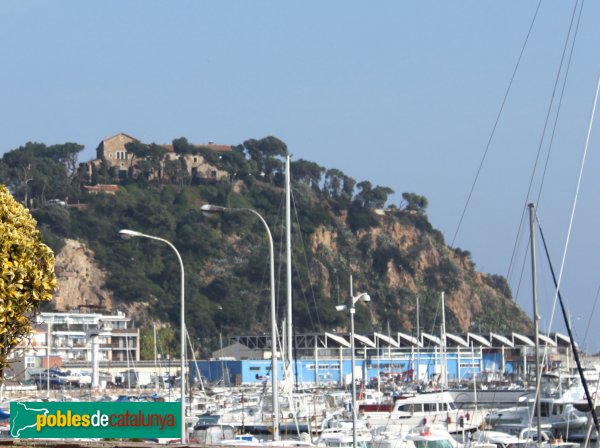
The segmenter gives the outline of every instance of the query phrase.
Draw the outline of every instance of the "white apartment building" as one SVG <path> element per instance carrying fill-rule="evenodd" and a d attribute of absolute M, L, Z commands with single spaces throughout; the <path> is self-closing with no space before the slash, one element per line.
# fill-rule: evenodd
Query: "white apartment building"
<path fill-rule="evenodd" d="M 140 361 L 139 329 L 133 328 L 131 319 L 121 312 L 112 315 L 72 312 L 65 313 L 43 312 L 38 315 L 30 341 L 24 341 L 21 347 L 15 351 L 16 356 L 25 356 L 25 367 L 38 367 L 40 359 L 61 357 L 62 362 L 79 361 L 92 361 L 92 345 L 91 338 L 98 335 L 99 349 L 99 361 Z"/>

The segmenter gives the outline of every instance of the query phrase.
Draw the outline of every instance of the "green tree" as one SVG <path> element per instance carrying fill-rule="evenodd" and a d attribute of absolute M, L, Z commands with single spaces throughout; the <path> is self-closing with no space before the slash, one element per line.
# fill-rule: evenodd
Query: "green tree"
<path fill-rule="evenodd" d="M 126 143 L 125 147 L 128 153 L 132 154 L 130 165 L 130 171 L 132 167 L 138 170 L 143 178 L 147 180 L 159 177 L 162 164 L 166 156 L 166 150 L 163 146 L 152 143 L 148 145 L 136 141 Z"/>
<path fill-rule="evenodd" d="M 89 181 L 92 185 L 103 184 L 110 184 L 114 182 L 118 178 L 118 174 L 116 168 L 112 166 L 110 166 L 106 160 L 101 160 L 99 164 L 93 164 L 91 171 L 91 177 Z M 86 178 L 87 174 L 87 166 L 84 164 L 80 164 L 79 171 L 79 175 L 80 179 Z"/>
<path fill-rule="evenodd" d="M 253 139 L 246 140 L 243 145 L 251 160 L 255 162 L 258 170 L 264 173 L 265 177 L 271 178 L 273 174 L 273 167 L 277 167 L 278 165 L 272 162 L 272 158 L 283 157 L 287 154 L 287 145 L 276 137 L 269 136 L 259 140 Z"/>
<path fill-rule="evenodd" d="M 175 334 L 170 327 L 164 327 L 155 330 L 155 326 L 145 326 L 140 331 L 140 358 L 143 360 L 155 360 L 155 354 L 161 358 L 168 354 L 171 356 L 178 356 L 178 342 L 175 337 Z"/>
<path fill-rule="evenodd" d="M 177 154 L 183 155 L 190 154 L 193 152 L 193 147 L 184 136 L 179 138 L 175 139 L 172 142 L 174 152 Z"/>
<path fill-rule="evenodd" d="M 42 302 L 50 301 L 56 285 L 56 278 L 54 272 L 54 258 L 52 250 L 41 241 L 41 234 L 36 228 L 36 223 L 27 210 L 12 197 L 5 186 L 0 185 L 0 256 L 2 269 L 0 279 L 0 338 L 0 381 L 1 383 L 9 354 L 23 339 L 28 337 L 31 331 L 31 319 Z"/>
<path fill-rule="evenodd" d="M 184 158 L 179 158 L 174 160 L 167 160 L 164 165 L 164 176 L 167 181 L 168 182 L 182 186 L 185 184 L 189 184 L 190 176 L 188 172 L 186 162 Z"/>
<path fill-rule="evenodd" d="M 406 204 L 405 209 L 409 211 L 414 211 L 421 214 L 425 214 L 425 212 L 428 206 L 428 201 L 426 197 L 414 193 L 402 192 L 402 197 Z"/>
<path fill-rule="evenodd" d="M 315 163 L 301 159 L 290 163 L 290 167 L 292 178 L 296 181 L 305 183 L 315 189 L 319 189 L 319 186 L 323 172 L 325 172 L 324 168 Z"/>
<path fill-rule="evenodd" d="M 48 198 L 61 198 L 67 201 L 69 197 L 75 197 L 79 195 L 79 172 L 77 168 L 77 155 L 84 147 L 74 143 L 67 143 L 48 147 L 44 144 L 29 142 L 23 146 L 5 153 L 2 159 L 2 165 L 0 181 L 9 186 L 17 199 L 32 208 L 43 206 Z"/>
<path fill-rule="evenodd" d="M 356 197 L 356 201 L 357 201 L 367 208 L 383 208 L 388 199 L 388 195 L 394 193 L 394 190 L 388 187 L 376 186 L 374 189 L 369 181 L 362 181 L 357 185 L 360 190 Z"/>

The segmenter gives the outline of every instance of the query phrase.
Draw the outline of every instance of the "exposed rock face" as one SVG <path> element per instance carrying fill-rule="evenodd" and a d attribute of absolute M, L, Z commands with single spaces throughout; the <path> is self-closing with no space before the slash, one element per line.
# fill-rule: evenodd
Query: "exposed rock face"
<path fill-rule="evenodd" d="M 83 306 L 104 311 L 110 311 L 113 307 L 113 298 L 112 293 L 104 288 L 106 274 L 99 268 L 94 259 L 94 254 L 82 243 L 76 240 L 66 239 L 64 246 L 55 258 L 55 271 L 57 276 L 59 288 L 54 300 L 57 311 L 66 311 Z"/>
<path fill-rule="evenodd" d="M 310 236 L 308 243 L 310 275 L 320 287 L 319 291 L 324 300 L 339 298 L 340 290 L 335 266 L 341 266 L 347 272 L 357 273 L 355 280 L 365 285 L 379 285 L 377 290 L 371 290 L 374 299 L 369 308 L 373 326 L 384 320 L 391 321 L 404 331 L 413 331 L 415 326 L 416 297 L 420 298 L 421 318 L 435 315 L 440 293 L 445 292 L 446 315 L 449 330 L 458 332 L 495 330 L 527 332 L 532 323 L 512 300 L 505 281 L 502 277 L 476 272 L 468 253 L 446 247 L 442 235 L 426 228 L 419 228 L 403 215 L 396 212 L 394 216 L 377 215 L 378 225 L 352 232 L 344 222 L 344 216 L 337 215 L 338 225 L 319 225 Z M 104 287 L 106 275 L 95 262 L 94 255 L 82 242 L 67 239 L 63 248 L 55 257 L 59 290 L 55 297 L 55 306 L 58 311 L 67 311 L 74 308 L 86 308 L 108 313 L 117 306 L 135 319 L 137 326 L 150 320 L 152 299 L 116 303 L 112 293 Z M 213 261 L 208 263 L 199 275 L 203 283 L 208 284 L 218 275 L 214 273 L 224 268 Z M 233 235 L 228 243 L 233 247 L 237 246 L 239 236 Z M 239 259 L 242 264 L 247 262 L 243 251 Z"/>
<path fill-rule="evenodd" d="M 430 303 L 444 291 L 447 317 L 452 319 L 453 331 L 464 332 L 496 327 L 500 331 L 527 331 L 532 323 L 510 297 L 510 292 L 503 277 L 476 272 L 468 253 L 446 247 L 440 234 L 420 229 L 410 222 L 403 222 L 403 217 L 377 216 L 378 226 L 359 230 L 355 233 L 356 245 L 361 251 L 355 259 L 360 261 L 353 271 L 365 273 L 363 281 L 375 280 L 386 285 L 388 295 L 385 306 L 376 311 L 377 303 L 371 305 L 373 323 L 382 318 L 382 314 L 398 322 L 407 331 L 413 330 L 416 304 L 416 297 L 430 296 Z M 314 252 L 319 247 L 319 255 L 331 261 L 337 255 L 337 231 L 322 227 L 317 229 L 311 237 L 310 245 Z M 322 268 L 324 264 L 314 262 L 312 273 L 327 290 L 330 284 L 326 269 Z M 325 291 L 325 295 L 330 295 L 332 291 Z"/>

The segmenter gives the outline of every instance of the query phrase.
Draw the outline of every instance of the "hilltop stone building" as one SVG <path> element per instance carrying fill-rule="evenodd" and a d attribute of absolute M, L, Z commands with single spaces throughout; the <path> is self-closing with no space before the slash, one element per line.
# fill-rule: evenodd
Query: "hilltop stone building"
<path fill-rule="evenodd" d="M 132 159 L 131 154 L 128 153 L 125 147 L 126 143 L 136 142 L 140 141 L 124 133 L 120 133 L 113 136 L 102 140 L 96 150 L 96 156 L 97 160 L 105 160 L 109 165 L 118 169 L 118 170 L 127 172 L 130 168 L 129 163 Z"/>
<path fill-rule="evenodd" d="M 127 151 L 126 145 L 133 142 L 142 143 L 141 141 L 125 133 L 120 133 L 102 140 L 96 150 L 96 159 L 88 163 L 88 176 L 91 180 L 93 168 L 101 165 L 103 161 L 109 166 L 116 169 L 119 178 L 134 177 L 138 174 L 135 167 L 136 159 L 133 154 Z M 225 178 L 229 175 L 226 171 L 220 169 L 207 161 L 201 153 L 202 149 L 213 151 L 220 153 L 231 151 L 232 146 L 210 143 L 200 145 L 190 145 L 199 151 L 191 154 L 177 154 L 171 144 L 160 145 L 166 150 L 165 158 L 161 163 L 161 169 L 156 176 L 160 177 L 164 175 L 164 166 L 167 161 L 183 160 L 188 174 L 191 178 L 201 178 L 219 180 Z"/>

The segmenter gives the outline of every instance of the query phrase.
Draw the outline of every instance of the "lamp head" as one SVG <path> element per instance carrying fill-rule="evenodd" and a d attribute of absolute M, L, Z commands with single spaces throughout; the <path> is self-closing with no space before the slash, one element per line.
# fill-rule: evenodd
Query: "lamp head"
<path fill-rule="evenodd" d="M 139 232 L 127 229 L 122 229 L 119 231 L 119 235 L 124 239 L 130 239 L 134 237 L 138 237 L 143 235 Z"/>
<path fill-rule="evenodd" d="M 227 209 L 224 207 L 211 204 L 205 204 L 200 207 L 202 212 L 209 213 L 217 213 L 226 211 Z"/>
<path fill-rule="evenodd" d="M 361 293 L 355 297 L 353 297 L 352 302 L 353 300 L 353 304 L 360 300 L 361 300 L 364 302 L 370 302 L 371 300 L 371 299 L 368 293 Z"/>

